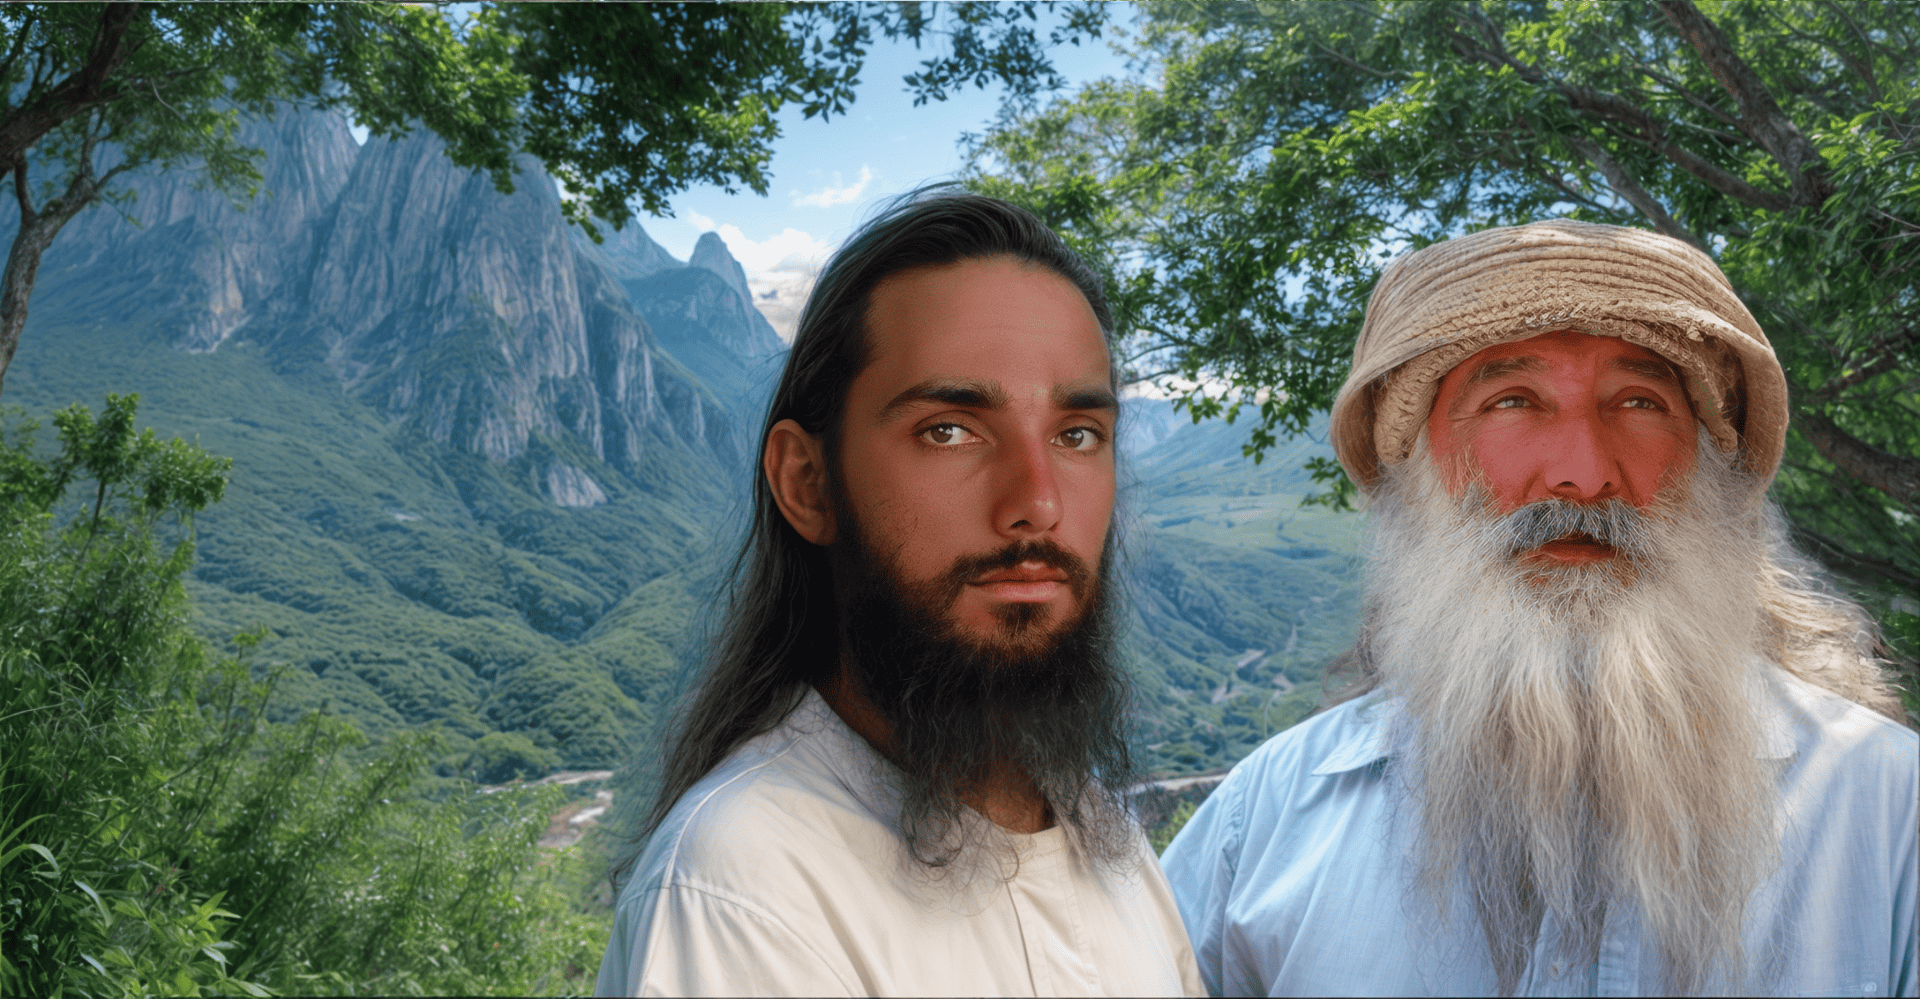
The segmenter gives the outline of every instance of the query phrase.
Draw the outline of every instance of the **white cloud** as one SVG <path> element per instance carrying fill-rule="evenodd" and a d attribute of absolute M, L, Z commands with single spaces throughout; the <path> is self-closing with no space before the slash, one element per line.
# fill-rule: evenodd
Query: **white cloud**
<path fill-rule="evenodd" d="M 739 228 L 729 223 L 713 228 L 752 279 L 753 274 L 778 271 L 793 272 L 812 270 L 822 263 L 832 248 L 806 232 L 789 227 L 763 240 L 755 241 L 745 237 Z"/>
<path fill-rule="evenodd" d="M 789 227 L 761 241 L 750 240 L 733 224 L 713 226 L 711 219 L 696 216 L 694 221 L 716 232 L 745 272 L 756 305 L 785 342 L 791 342 L 796 330 L 799 314 L 820 270 L 833 248 L 806 232 Z"/>
<path fill-rule="evenodd" d="M 703 232 L 714 230 L 716 226 L 714 220 L 702 214 L 696 210 L 689 209 L 687 213 L 690 224 L 696 229 Z"/>
<path fill-rule="evenodd" d="M 842 187 L 825 187 L 818 191 L 802 196 L 795 191 L 794 205 L 826 208 L 837 205 L 853 203 L 861 197 L 873 178 L 870 168 L 863 164 L 859 178 L 855 183 Z M 833 177 L 837 183 L 840 179 L 840 175 L 836 172 Z"/>

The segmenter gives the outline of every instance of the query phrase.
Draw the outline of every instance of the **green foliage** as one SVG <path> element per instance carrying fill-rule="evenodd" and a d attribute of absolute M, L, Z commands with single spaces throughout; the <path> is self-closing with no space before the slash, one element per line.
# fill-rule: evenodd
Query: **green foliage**
<path fill-rule="evenodd" d="M 192 554 L 186 541 L 164 554 L 154 534 L 161 516 L 188 516 L 220 494 L 225 465 L 178 441 L 163 444 L 132 430 L 134 398 L 111 397 L 99 420 L 81 407 L 58 413 L 62 452 L 50 462 L 35 460 L 30 425 L 4 440 L 0 561 L 0 743 L 6 747 L 0 778 L 7 906 L 0 914 L 0 989 L 50 995 L 64 987 L 95 995 L 245 987 L 229 979 L 219 896 L 182 890 L 179 860 L 252 735 L 246 716 L 257 711 L 260 695 L 237 662 L 208 663 L 202 646 L 181 631 L 179 578 Z M 91 495 L 62 530 L 51 513 L 70 484 L 89 479 Z"/>
<path fill-rule="evenodd" d="M 1146 70 L 1132 81 L 1102 81 L 1043 108 L 1012 108 L 972 149 L 971 185 L 1036 207 L 1111 276 L 1131 371 L 1180 391 L 1196 417 L 1257 409 L 1249 450 L 1256 456 L 1327 408 L 1344 378 L 1366 300 L 1386 259 L 1473 229 L 1558 217 L 1652 227 L 1710 251 L 1768 332 L 1793 384 L 1793 435 L 1776 491 L 1800 538 L 1883 613 L 1920 583 L 1920 396 L 1911 375 L 1920 357 L 1920 118 L 1920 7 L 1901 3 L 1540 3 L 1490 2 L 1168 3 L 1146 6 L 1135 55 Z M 1313 466 L 1322 502 L 1345 506 L 1354 495 L 1335 465 Z M 1908 656 L 1920 650 L 1891 616 L 1887 631 Z"/>
<path fill-rule="evenodd" d="M 527 149 L 568 189 L 582 193 L 565 207 L 592 234 L 594 215 L 621 227 L 637 206 L 650 214 L 671 215 L 668 197 L 692 183 L 712 183 L 732 192 L 738 183 L 764 196 L 772 142 L 780 135 L 775 115 L 786 103 L 800 103 L 807 118 L 843 113 L 852 101 L 866 52 L 878 37 L 915 44 L 943 34 L 948 47 L 904 80 L 920 101 L 943 98 L 956 87 L 1002 81 L 1018 99 L 1061 83 L 1033 29 L 1041 4 L 1002 4 L 680 4 L 573 7 L 527 4 L 487 5 L 475 18 L 475 29 L 514 39 L 514 68 L 527 94 L 521 112 Z M 1098 35 L 1106 15 L 1099 4 L 1074 3 L 1047 43 Z"/>
<path fill-rule="evenodd" d="M 1318 703 L 1321 673 L 1326 663 L 1350 646 L 1357 618 L 1359 537 L 1354 515 L 1299 507 L 1311 480 L 1299 470 L 1304 458 L 1325 452 L 1310 436 L 1287 442 L 1275 451 L 1276 461 L 1257 466 L 1242 459 L 1239 432 L 1219 421 L 1192 428 L 1137 457 L 1129 471 L 1140 479 L 1131 516 L 1139 525 L 1121 548 L 1134 622 L 1122 638 L 1140 685 L 1138 760 L 1147 772 L 1162 777 L 1227 768 L 1270 737 L 1305 717 Z"/>
<path fill-rule="evenodd" d="M 194 631 L 207 638 L 262 631 L 248 658 L 257 679 L 275 677 L 267 719 L 285 725 L 319 709 L 353 724 L 377 747 L 437 723 L 447 746 L 433 761 L 445 776 L 462 775 L 475 741 L 492 731 L 514 731 L 576 769 L 619 768 L 679 693 L 709 617 L 713 577 L 731 553 L 723 518 L 738 508 L 739 487 L 724 469 L 654 447 L 661 496 L 645 491 L 617 470 L 577 458 L 609 491 L 610 503 L 589 509 L 555 509 L 518 464 L 494 465 L 406 435 L 340 393 L 331 376 L 277 371 L 245 342 L 208 354 L 181 353 L 117 326 L 53 324 L 20 363 L 15 399 L 49 408 L 116 382 L 142 380 L 141 414 L 233 458 L 233 482 L 219 504 L 196 515 L 198 562 L 186 579 Z M 1310 484 L 1297 465 L 1326 449 L 1308 437 L 1286 443 L 1258 468 L 1242 459 L 1238 431 L 1216 419 L 1129 463 L 1126 516 L 1142 533 L 1123 542 L 1122 567 L 1134 616 L 1124 639 L 1144 698 L 1139 759 L 1155 775 L 1191 773 L 1225 766 L 1312 707 L 1320 665 L 1351 641 L 1355 579 L 1353 516 L 1296 508 Z M 540 631 L 531 610 L 585 592 L 597 617 L 576 637 Z M 1243 668 L 1234 665 L 1252 648 L 1265 652 Z"/>
<path fill-rule="evenodd" d="M 539 861 L 536 840 L 561 798 L 556 788 L 478 796 L 466 782 L 436 782 L 427 775 L 439 738 L 432 732 L 396 738 L 374 749 L 352 725 L 321 711 L 284 725 L 266 721 L 274 684 L 257 682 L 237 657 L 216 658 L 187 627 L 183 577 L 192 559 L 191 541 L 161 539 L 221 494 L 228 466 L 191 445 L 134 432 L 134 398 L 111 396 L 99 416 L 75 406 L 56 415 L 61 447 L 53 457 L 37 454 L 29 426 L 0 439 L 0 444 L 0 726 L 0 993 L 103 995 L 230 993 L 519 993 L 579 988 L 605 928 L 579 904 L 581 873 Z M 78 502 L 61 501 L 69 486 L 80 486 Z"/>
<path fill-rule="evenodd" d="M 1063 22 L 1044 42 L 1033 31 L 1044 3 L 942 5 L 930 11 L 919 4 L 602 5 L 588 8 L 486 3 L 472 13 L 392 4 L 155 6 L 117 8 L 109 4 L 22 4 L 0 13 L 9 43 L 0 76 L 9 98 L 0 115 L 8 124 L 6 161 L 37 141 L 42 158 L 80 171 L 79 153 L 110 142 L 122 151 L 114 172 L 147 163 L 204 163 L 209 183 L 245 195 L 259 180 L 253 151 L 232 138 L 240 115 L 269 115 L 286 99 L 346 109 L 375 136 L 392 137 L 421 125 L 443 137 L 454 163 L 487 172 L 504 192 L 512 190 L 512 154 L 524 148 L 581 200 L 570 209 L 624 225 L 635 208 L 663 215 L 669 196 L 693 183 L 744 184 L 764 195 L 777 110 L 796 101 L 809 117 L 845 112 L 867 52 L 878 38 L 915 44 L 942 36 L 947 46 L 904 80 L 921 100 L 942 99 L 955 87 L 1003 82 L 1020 98 L 1063 82 L 1046 56 L 1046 46 L 1098 36 L 1107 16 L 1097 3 L 1067 3 Z"/>
<path fill-rule="evenodd" d="M 1163 854 L 1167 846 L 1191 818 L 1197 809 L 1196 802 L 1183 802 L 1157 827 L 1150 832 L 1149 841 L 1156 855 Z"/>
<path fill-rule="evenodd" d="M 555 751 L 537 745 L 523 734 L 516 732 L 491 732 L 477 740 L 465 768 L 477 782 L 499 784 L 514 780 L 540 778 L 560 768 L 560 757 Z"/>

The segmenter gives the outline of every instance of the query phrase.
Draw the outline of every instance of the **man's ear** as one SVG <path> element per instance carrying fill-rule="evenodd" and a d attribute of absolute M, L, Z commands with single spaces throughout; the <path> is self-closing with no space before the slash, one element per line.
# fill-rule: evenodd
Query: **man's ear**
<path fill-rule="evenodd" d="M 828 491 L 828 473 L 822 443 L 792 419 L 783 419 L 770 429 L 763 458 L 763 470 L 777 506 L 787 521 L 801 537 L 817 545 L 829 544 L 835 539 L 836 526 Z"/>

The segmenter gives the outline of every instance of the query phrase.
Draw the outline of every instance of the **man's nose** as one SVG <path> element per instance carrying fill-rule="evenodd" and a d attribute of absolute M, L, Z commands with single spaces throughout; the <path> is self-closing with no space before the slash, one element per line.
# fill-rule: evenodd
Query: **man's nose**
<path fill-rule="evenodd" d="M 1547 496 L 1579 502 L 1597 502 L 1613 498 L 1621 492 L 1622 472 L 1618 458 L 1597 414 L 1568 415 L 1556 422 L 1540 480 Z"/>
<path fill-rule="evenodd" d="M 1060 522 L 1063 504 L 1056 477 L 1053 456 L 1046 441 L 1023 441 L 1003 451 L 1001 466 L 997 471 L 997 492 L 993 514 L 995 530 L 1003 534 L 1015 537 L 1032 537 L 1048 533 Z"/>

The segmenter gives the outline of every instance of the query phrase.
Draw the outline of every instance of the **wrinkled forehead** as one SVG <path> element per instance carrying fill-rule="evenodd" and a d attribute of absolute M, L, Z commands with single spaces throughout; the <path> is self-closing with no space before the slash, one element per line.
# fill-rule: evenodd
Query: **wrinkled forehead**
<path fill-rule="evenodd" d="M 1513 377 L 1560 371 L 1592 381 L 1611 371 L 1671 385 L 1684 393 L 1686 381 L 1678 364 L 1657 351 L 1617 338 L 1571 331 L 1556 332 L 1487 347 L 1463 359 L 1441 377 L 1442 384 L 1464 388 Z"/>
<path fill-rule="evenodd" d="M 1640 359 L 1658 359 L 1675 371 L 1693 416 L 1706 427 L 1717 449 L 1732 452 L 1740 438 L 1735 428 L 1741 420 L 1740 379 L 1737 359 L 1714 341 L 1679 338 L 1671 331 L 1633 323 L 1585 322 L 1557 331 L 1605 346 L 1638 348 L 1631 355 Z M 1447 344 L 1415 357 L 1383 377 L 1374 391 L 1374 436 L 1382 459 L 1389 463 L 1404 458 L 1436 402 L 1443 381 L 1456 371 L 1477 361 L 1499 357 L 1498 351 L 1526 351 L 1525 345 L 1542 336 L 1531 332 L 1527 336 L 1504 338 L 1492 344 Z"/>

